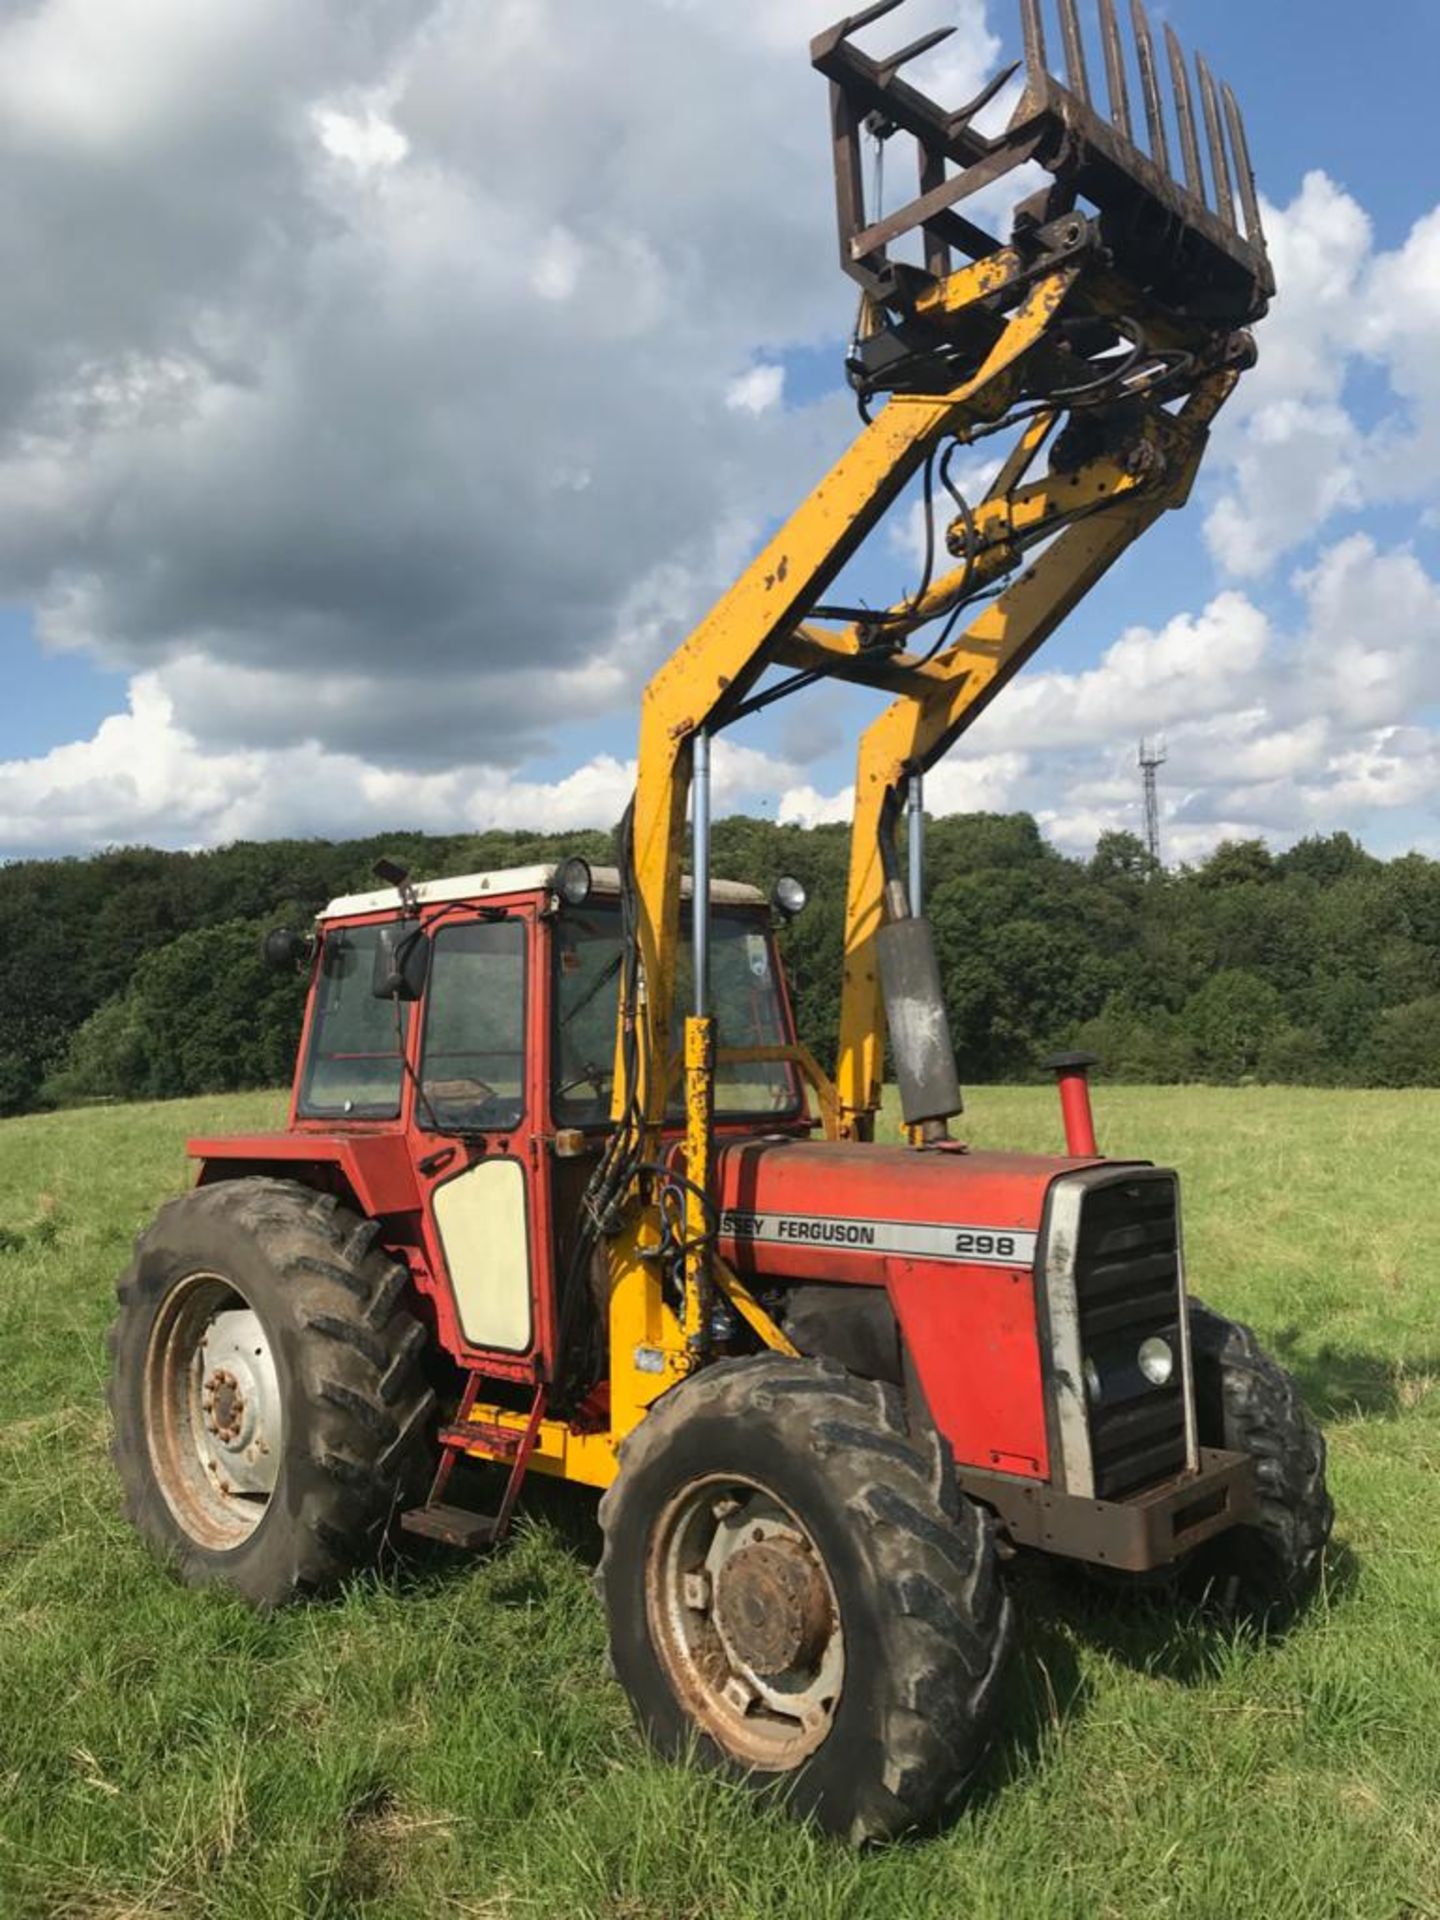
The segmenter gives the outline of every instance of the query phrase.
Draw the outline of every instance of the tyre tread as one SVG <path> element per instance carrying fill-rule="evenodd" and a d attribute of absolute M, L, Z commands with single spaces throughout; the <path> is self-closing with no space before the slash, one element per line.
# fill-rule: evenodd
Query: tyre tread
<path fill-rule="evenodd" d="M 933 1448 L 918 1450 L 911 1438 L 902 1397 L 893 1386 L 852 1376 L 832 1361 L 764 1355 L 719 1361 L 657 1402 L 620 1447 L 621 1471 L 599 1503 L 605 1545 L 595 1578 L 602 1600 L 619 1587 L 614 1541 L 633 1486 L 695 1413 L 753 1423 L 757 1407 L 769 1411 L 785 1445 L 818 1461 L 862 1549 L 873 1591 L 884 1597 L 884 1758 L 880 1775 L 855 1781 L 852 1805 L 825 1809 L 821 1819 L 858 1843 L 930 1826 L 956 1802 L 984 1756 L 995 1720 L 1000 1680 L 1014 1636 L 1011 1603 L 997 1572 L 992 1522 L 986 1512 L 958 1492 L 952 1470 L 942 1470 Z"/>
<path fill-rule="evenodd" d="M 328 1591 L 372 1555 L 433 1424 L 436 1397 L 424 1378 L 425 1330 L 401 1302 L 410 1282 L 407 1268 L 378 1245 L 380 1228 L 328 1195 L 289 1180 L 248 1176 L 201 1186 L 163 1205 L 136 1244 L 133 1261 L 116 1286 L 119 1313 L 106 1336 L 112 1359 L 107 1391 L 114 1432 L 112 1451 L 128 1518 L 158 1549 L 179 1560 L 182 1578 L 229 1584 L 266 1610 L 300 1595 Z M 219 1219 L 256 1241 L 274 1276 L 299 1354 L 293 1405 L 286 1409 L 286 1471 L 296 1476 L 286 1549 L 247 1573 L 239 1564 L 245 1548 L 223 1557 L 204 1554 L 181 1532 L 155 1486 L 144 1431 L 138 1366 L 124 1364 L 128 1330 L 148 1321 L 165 1289 L 166 1258 L 177 1247 L 202 1253 Z"/>

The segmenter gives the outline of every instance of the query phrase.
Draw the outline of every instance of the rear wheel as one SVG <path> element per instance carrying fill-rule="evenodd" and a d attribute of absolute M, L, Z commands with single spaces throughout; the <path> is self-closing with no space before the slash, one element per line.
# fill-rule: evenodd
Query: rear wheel
<path fill-rule="evenodd" d="M 190 1584 L 224 1584 L 263 1608 L 275 1607 L 298 1593 L 322 1591 L 374 1557 L 391 1512 L 422 1466 L 434 1401 L 420 1371 L 424 1331 L 400 1304 L 409 1276 L 376 1245 L 377 1226 L 299 1184 L 257 1177 L 198 1188 L 166 1206 L 137 1244 L 134 1263 L 119 1285 L 120 1312 L 110 1331 L 113 1454 L 131 1521 Z"/>
<path fill-rule="evenodd" d="M 1322 1432 L 1304 1407 L 1294 1378 L 1266 1353 L 1251 1330 L 1192 1301 L 1190 1323 L 1200 1443 L 1249 1454 L 1256 1462 L 1260 1515 L 1256 1525 L 1231 1529 L 1199 1548 L 1180 1568 L 1182 1591 L 1223 1616 L 1270 1627 L 1282 1627 L 1304 1606 L 1318 1582 L 1334 1513 L 1325 1478 L 1326 1450 Z"/>
<path fill-rule="evenodd" d="M 606 1546 L 597 1578 L 609 1619 L 613 1663 L 644 1731 L 661 1752 L 675 1756 L 695 1744 L 702 1759 L 762 1787 L 781 1785 L 794 1808 L 852 1840 L 878 1839 L 934 1822 L 955 1802 L 981 1759 L 992 1731 L 1011 1624 L 987 1515 L 956 1491 L 948 1458 L 936 1439 L 924 1455 L 911 1444 L 897 1393 L 826 1363 L 766 1356 L 717 1363 L 658 1402 L 622 1449 L 620 1475 L 600 1504 Z"/>

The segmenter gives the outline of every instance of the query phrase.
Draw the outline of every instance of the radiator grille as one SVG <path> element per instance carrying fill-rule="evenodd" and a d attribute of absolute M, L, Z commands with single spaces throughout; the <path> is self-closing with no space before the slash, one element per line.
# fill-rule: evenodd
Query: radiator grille
<path fill-rule="evenodd" d="M 1153 1178 L 1100 1187 L 1085 1194 L 1074 1271 L 1081 1353 L 1098 1375 L 1099 1398 L 1086 1394 L 1096 1496 L 1113 1500 L 1179 1472 L 1186 1458 L 1182 1357 L 1179 1338 L 1180 1276 L 1176 1182 Z M 1155 1334 L 1167 1339 L 1176 1358 L 1170 1383 L 1156 1387 L 1141 1373 L 1137 1355 L 1142 1341 Z"/>

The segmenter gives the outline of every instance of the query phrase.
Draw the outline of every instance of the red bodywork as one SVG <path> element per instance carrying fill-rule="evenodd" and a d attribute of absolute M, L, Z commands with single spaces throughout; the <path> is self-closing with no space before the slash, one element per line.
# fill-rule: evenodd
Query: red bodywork
<path fill-rule="evenodd" d="M 719 1251 L 748 1282 L 809 1281 L 885 1288 L 935 1421 L 961 1464 L 1042 1481 L 1051 1472 L 1033 1257 L 1049 1189 L 1060 1174 L 1093 1163 L 1085 1159 L 820 1141 L 800 1118 L 758 1138 L 753 1128 L 718 1127 L 714 1191 L 721 1217 Z M 440 1343 L 461 1366 L 501 1379 L 528 1381 L 553 1375 L 557 1223 L 556 1129 L 549 1115 L 551 928 L 542 894 L 502 902 L 528 925 L 526 1118 L 482 1142 L 447 1137 L 418 1126 L 412 1085 L 407 1083 L 399 1120 L 320 1124 L 292 1115 L 286 1131 L 189 1141 L 201 1183 L 258 1172 L 294 1178 L 332 1190 L 381 1225 L 385 1243 L 407 1261 Z M 533 1342 L 523 1354 L 475 1348 L 461 1331 L 429 1200 L 433 1188 L 482 1156 L 514 1158 L 525 1169 L 534 1321 Z M 417 1071 L 420 1022 L 413 1021 L 408 1045 Z"/>

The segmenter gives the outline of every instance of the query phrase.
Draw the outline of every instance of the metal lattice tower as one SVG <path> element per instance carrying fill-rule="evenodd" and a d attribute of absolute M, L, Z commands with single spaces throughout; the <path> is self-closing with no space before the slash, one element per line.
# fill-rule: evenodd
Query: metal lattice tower
<path fill-rule="evenodd" d="M 1157 770 L 1166 762 L 1167 754 L 1163 741 L 1142 739 L 1139 744 L 1137 760 L 1142 773 L 1144 801 L 1144 836 L 1152 870 L 1159 869 L 1161 862 L 1160 829 L 1157 784 Z"/>

